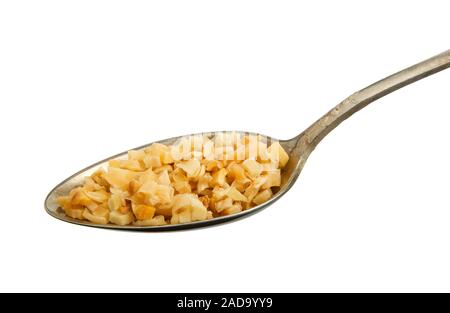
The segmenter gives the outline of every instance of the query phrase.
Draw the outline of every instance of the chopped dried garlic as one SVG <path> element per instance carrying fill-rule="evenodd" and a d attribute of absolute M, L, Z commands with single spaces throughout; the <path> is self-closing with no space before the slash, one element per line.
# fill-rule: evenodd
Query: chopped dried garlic
<path fill-rule="evenodd" d="M 101 212 L 104 214 L 100 215 L 96 215 L 92 213 L 89 212 L 89 210 L 84 210 L 83 214 L 82 215 L 83 217 L 93 223 L 98 224 L 108 224 L 109 220 L 109 212 Z"/>
<path fill-rule="evenodd" d="M 288 155 L 281 145 L 277 142 L 275 142 L 269 147 L 268 152 L 270 156 L 270 159 L 274 161 L 278 161 L 278 165 L 280 169 L 283 169 L 286 165 L 289 159 Z"/>
<path fill-rule="evenodd" d="M 211 183 L 212 183 L 213 186 L 223 186 L 226 182 L 225 177 L 226 179 L 227 174 L 227 170 L 224 168 L 221 169 L 213 174 Z"/>
<path fill-rule="evenodd" d="M 183 161 L 177 164 L 177 167 L 180 168 L 185 171 L 186 174 L 188 178 L 191 178 L 196 177 L 200 174 L 201 166 L 200 161 L 196 159 L 190 159 L 192 160 L 184 161 Z"/>
<path fill-rule="evenodd" d="M 257 178 L 261 173 L 263 168 L 262 168 L 261 164 L 254 160 L 248 159 L 242 163 L 243 168 L 247 171 L 248 175 L 252 178 Z"/>
<path fill-rule="evenodd" d="M 258 195 L 253 198 L 253 203 L 256 203 L 254 204 L 259 205 L 267 201 L 272 197 L 272 193 L 271 189 L 266 189 L 258 194 Z"/>
<path fill-rule="evenodd" d="M 238 191 L 235 187 L 231 187 L 227 189 L 226 195 L 229 197 L 233 200 L 236 201 L 242 201 L 247 202 L 248 200 L 245 196 Z"/>
<path fill-rule="evenodd" d="M 213 136 L 200 135 L 184 138 L 169 146 L 158 143 L 153 144 L 145 149 L 128 151 L 128 159 L 111 160 L 107 169 L 100 168 L 85 180 L 84 185 L 71 190 L 69 195 L 58 198 L 58 204 L 65 211 L 66 215 L 75 219 L 87 220 L 97 224 L 112 223 L 118 225 L 155 226 L 206 220 L 219 216 L 235 214 L 268 201 L 273 195 L 272 188 L 281 187 L 281 169 L 287 165 L 289 157 L 280 144 L 275 142 L 268 147 L 264 138 L 256 135 L 242 136 L 238 133 L 224 133 Z"/>
<path fill-rule="evenodd" d="M 124 226 L 122 225 L 127 225 L 132 223 L 134 219 L 134 216 L 132 212 L 129 212 L 125 214 L 123 214 L 117 211 L 111 211 L 109 215 L 109 221 L 114 224 Z"/>

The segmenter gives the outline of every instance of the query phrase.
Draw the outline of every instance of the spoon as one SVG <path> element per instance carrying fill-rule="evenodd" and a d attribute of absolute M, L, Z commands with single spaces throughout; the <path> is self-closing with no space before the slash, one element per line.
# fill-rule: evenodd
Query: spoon
<path fill-rule="evenodd" d="M 66 216 L 57 203 L 57 198 L 68 194 L 70 190 L 83 184 L 84 178 L 95 172 L 98 168 L 107 166 L 109 160 L 114 159 L 126 158 L 127 152 L 122 153 L 97 163 L 71 176 L 59 184 L 50 192 L 45 201 L 45 209 L 51 216 L 64 221 L 80 225 L 112 229 L 158 231 L 179 230 L 210 226 L 235 220 L 254 214 L 271 205 L 287 192 L 293 185 L 299 176 L 309 156 L 321 140 L 342 122 L 356 112 L 378 99 L 392 92 L 412 83 L 450 67 L 450 49 L 440 54 L 381 80 L 353 94 L 339 104 L 299 135 L 289 140 L 279 140 L 265 136 L 268 141 L 278 141 L 287 152 L 290 158 L 288 163 L 282 173 L 281 185 L 272 198 L 265 203 L 242 212 L 226 216 L 183 224 L 156 226 L 136 226 L 130 225 L 122 226 L 111 224 L 101 225 L 92 223 L 88 221 L 77 220 Z M 171 145 L 184 136 L 159 141 L 159 143 Z M 149 146 L 151 144 L 136 148 L 138 150 Z M 249 134 L 244 132 L 234 132 L 244 135 Z"/>

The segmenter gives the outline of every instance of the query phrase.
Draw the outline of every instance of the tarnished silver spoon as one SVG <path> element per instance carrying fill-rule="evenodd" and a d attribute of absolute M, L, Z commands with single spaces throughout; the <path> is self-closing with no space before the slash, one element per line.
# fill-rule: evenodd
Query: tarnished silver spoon
<path fill-rule="evenodd" d="M 77 173 L 60 183 L 50 192 L 45 201 L 45 209 L 51 216 L 64 221 L 81 225 L 112 229 L 158 231 L 179 230 L 209 226 L 227 222 L 245 217 L 258 212 L 274 203 L 291 188 L 299 176 L 308 158 L 319 142 L 330 132 L 351 115 L 378 99 L 390 93 L 414 82 L 450 67 L 450 50 L 447 51 L 383 79 L 353 94 L 339 104 L 299 135 L 289 140 L 277 140 L 267 136 L 269 141 L 278 141 L 289 154 L 290 159 L 282 174 L 281 186 L 270 200 L 258 206 L 236 214 L 183 224 L 156 226 L 135 226 L 131 225 L 121 226 L 112 224 L 100 225 L 85 221 L 73 219 L 65 215 L 62 209 L 58 207 L 57 198 L 68 194 L 70 190 L 83 184 L 84 178 L 90 175 L 100 167 L 106 167 L 110 159 L 126 158 L 127 152 L 116 155 L 93 165 Z M 166 139 L 158 142 L 169 145 L 175 143 L 181 137 Z M 149 146 L 150 144 L 135 149 L 142 149 Z M 239 132 L 243 134 L 249 133 Z"/>

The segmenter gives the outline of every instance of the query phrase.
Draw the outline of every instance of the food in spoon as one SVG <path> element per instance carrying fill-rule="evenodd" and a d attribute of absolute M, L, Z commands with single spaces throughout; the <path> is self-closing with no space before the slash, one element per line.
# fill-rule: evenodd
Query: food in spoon
<path fill-rule="evenodd" d="M 218 133 L 213 136 L 201 135 L 185 137 L 170 146 L 156 143 L 142 150 L 133 150 L 128 152 L 128 159 L 109 160 L 108 169 L 101 168 L 85 179 L 84 185 L 72 189 L 68 195 L 58 198 L 58 203 L 68 217 L 89 221 L 95 224 L 106 224 L 148 226 L 154 226 L 194 222 L 237 213 L 261 204 L 272 198 L 275 190 L 281 183 L 281 171 L 287 164 L 289 156 L 278 142 L 268 143 L 265 137 L 254 135 L 243 135 L 236 133 Z"/>

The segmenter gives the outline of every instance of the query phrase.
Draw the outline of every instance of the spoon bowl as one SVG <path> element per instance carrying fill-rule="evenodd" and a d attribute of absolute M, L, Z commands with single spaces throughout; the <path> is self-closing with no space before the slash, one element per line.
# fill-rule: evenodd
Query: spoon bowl
<path fill-rule="evenodd" d="M 102 225 L 67 217 L 57 203 L 58 197 L 66 195 L 74 188 L 82 185 L 85 177 L 90 175 L 101 167 L 106 167 L 109 160 L 126 158 L 127 152 L 116 155 L 95 164 L 73 175 L 59 184 L 50 192 L 45 201 L 45 209 L 51 216 L 64 221 L 80 225 L 112 229 L 155 231 L 171 231 L 210 226 L 232 221 L 246 217 L 261 211 L 275 202 L 291 188 L 299 176 L 309 156 L 322 139 L 341 123 L 355 113 L 376 100 L 405 86 L 450 67 L 450 49 L 440 54 L 385 78 L 351 95 L 297 136 L 289 140 L 278 140 L 274 138 L 263 136 L 268 142 L 279 142 L 289 156 L 289 160 L 282 172 L 281 185 L 274 193 L 273 197 L 263 204 L 238 213 L 206 220 L 180 224 L 172 224 L 160 226 L 139 226 L 129 225 L 123 226 L 112 224 Z M 158 143 L 171 145 L 184 136 L 159 141 Z M 258 135 L 245 132 L 233 132 L 243 135 Z M 150 145 L 145 145 L 134 150 L 144 149 Z"/>
<path fill-rule="evenodd" d="M 84 179 L 92 174 L 100 168 L 106 168 L 110 160 L 117 159 L 125 159 L 127 156 L 128 150 L 124 152 L 113 156 L 92 165 L 82 170 L 68 178 L 59 184 L 50 192 L 45 201 L 45 208 L 48 214 L 60 220 L 71 223 L 86 226 L 113 229 L 151 231 L 169 231 L 203 227 L 215 225 L 233 221 L 249 216 L 258 212 L 272 204 L 288 191 L 295 181 L 298 176 L 294 174 L 299 161 L 292 156 L 282 173 L 281 185 L 270 200 L 260 205 L 238 213 L 202 221 L 198 221 L 182 224 L 172 224 L 157 226 L 143 226 L 106 224 L 106 225 L 97 224 L 84 220 L 75 219 L 65 215 L 63 209 L 59 207 L 57 200 L 60 197 L 68 194 L 73 189 L 83 184 Z M 279 142 L 288 154 L 294 149 L 297 138 L 282 141 L 274 138 L 255 133 L 234 131 L 234 133 L 242 135 L 257 135 L 263 138 L 268 142 Z M 203 135 L 206 133 L 176 137 L 155 142 L 167 145 L 172 145 L 182 138 L 192 136 Z M 134 150 L 142 150 L 150 146 L 152 143 L 133 149 Z M 223 134 L 228 132 L 211 132 L 206 134 L 214 136 L 214 134 L 219 133 Z"/>

